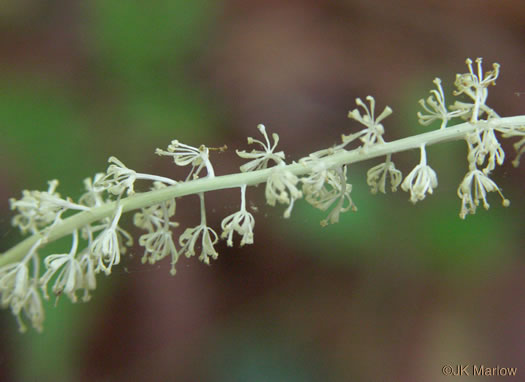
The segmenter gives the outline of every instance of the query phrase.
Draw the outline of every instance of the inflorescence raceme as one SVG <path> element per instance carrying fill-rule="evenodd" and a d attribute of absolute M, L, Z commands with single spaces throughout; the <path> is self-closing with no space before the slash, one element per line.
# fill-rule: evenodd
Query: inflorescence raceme
<path fill-rule="evenodd" d="M 40 331 L 44 320 L 42 298 L 49 299 L 49 289 L 57 297 L 63 294 L 76 303 L 81 292 L 83 301 L 89 300 L 99 274 L 109 275 L 133 243 L 132 236 L 119 225 L 121 216 L 128 211 L 134 211 L 134 225 L 144 231 L 137 241 L 144 249 L 142 262 L 153 264 L 167 257 L 171 259 L 171 273 L 175 275 L 177 262 L 182 254 L 188 257 L 196 256 L 206 264 L 218 257 L 215 247 L 220 238 L 232 247 L 238 236 L 240 246 L 254 243 L 255 218 L 247 209 L 247 187 L 265 182 L 265 195 L 268 205 L 284 204 L 284 218 L 290 217 L 295 202 L 302 198 L 315 207 L 328 213 L 321 225 L 339 222 L 340 213 L 357 208 L 351 196 L 352 185 L 346 182 L 349 164 L 383 156 L 385 161 L 373 167 L 367 172 L 367 181 L 372 193 L 386 193 L 388 182 L 393 192 L 400 188 L 409 193 L 412 204 L 422 200 L 438 186 L 437 173 L 428 165 L 426 146 L 452 140 L 464 140 L 467 145 L 468 170 L 456 193 L 461 200 L 460 218 L 475 213 L 480 202 L 488 209 L 487 192 L 498 192 L 505 207 L 510 204 L 490 176 L 497 165 L 502 165 L 505 155 L 495 132 L 504 138 L 517 137 L 515 167 L 525 150 L 525 116 L 502 118 L 486 104 L 489 86 L 494 85 L 499 73 L 499 65 L 494 63 L 492 71 L 483 72 L 482 60 L 478 57 L 475 69 L 471 60 L 467 60 L 468 74 L 457 74 L 454 95 L 466 98 L 447 107 L 440 78 L 433 81 L 436 87 L 426 100 L 419 100 L 424 112 L 418 112 L 419 123 L 425 126 L 440 120 L 440 129 L 391 142 L 384 141 L 382 121 L 393 112 L 388 105 L 376 118 L 374 97 L 356 100 L 357 108 L 349 112 L 349 117 L 364 126 L 360 131 L 343 136 L 339 145 L 312 153 L 296 162 L 287 163 L 284 152 L 276 151 L 280 136 L 274 133 L 269 137 L 264 125 L 257 126 L 262 139 L 248 138 L 248 144 L 256 146 L 250 151 L 237 151 L 238 156 L 249 161 L 240 166 L 240 173 L 216 177 L 210 158 L 210 147 L 193 147 L 174 140 L 165 150 L 157 149 L 156 155 L 171 157 L 176 166 L 189 166 L 188 176 L 182 181 L 138 172 L 128 168 L 115 157 L 110 157 L 107 171 L 84 180 L 85 192 L 76 203 L 70 198 L 64 198 L 57 192 L 58 180 L 50 181 L 47 191 L 23 191 L 21 199 L 10 199 L 11 209 L 17 212 L 11 223 L 31 236 L 0 256 L 0 296 L 2 307 L 9 307 L 18 320 L 20 330 L 25 331 L 27 322 Z M 225 188 L 239 188 L 241 197 L 240 210 L 222 219 L 220 234 L 208 225 L 204 193 Z M 186 228 L 176 240 L 172 230 L 180 225 L 174 219 L 177 199 L 189 195 L 197 195 L 200 202 L 200 224 Z M 392 154 L 418 148 L 421 160 L 405 178 L 392 161 Z M 43 258 L 38 253 L 48 242 L 71 236 L 71 248 L 65 253 L 51 254 Z M 137 181 L 151 181 L 151 191 L 137 193 L 133 187 Z M 450 121 L 458 118 L 465 122 L 449 126 Z"/>

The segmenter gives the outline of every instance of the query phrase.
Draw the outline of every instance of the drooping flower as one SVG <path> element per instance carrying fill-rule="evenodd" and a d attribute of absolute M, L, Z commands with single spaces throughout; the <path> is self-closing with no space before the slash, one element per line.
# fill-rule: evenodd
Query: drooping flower
<path fill-rule="evenodd" d="M 181 246 L 181 253 L 185 253 L 186 257 L 190 257 L 196 255 L 196 248 L 195 248 L 200 236 L 201 252 L 198 259 L 209 265 L 209 258 L 217 259 L 218 255 L 213 246 L 218 242 L 218 236 L 213 229 L 205 225 L 201 224 L 195 227 L 186 229 L 179 239 L 179 242 Z"/>
<path fill-rule="evenodd" d="M 322 170 L 324 177 L 323 182 L 314 183 L 315 187 L 308 183 L 303 183 L 303 191 L 305 195 L 305 200 L 313 206 L 323 211 L 327 210 L 333 206 L 327 217 L 321 221 L 321 225 L 326 227 L 329 223 L 333 224 L 339 221 L 340 214 L 351 209 L 356 211 L 357 209 L 350 195 L 352 190 L 352 185 L 346 182 L 346 176 L 347 166 L 340 167 L 327 170 Z"/>
<path fill-rule="evenodd" d="M 134 214 L 134 225 L 151 233 L 167 223 L 171 227 L 177 227 L 179 223 L 173 222 L 169 222 L 169 219 L 175 215 L 176 205 L 176 200 L 173 198 L 164 202 L 141 208 L 140 211 Z M 162 189 L 168 186 L 160 182 L 155 182 L 151 189 L 154 190 Z"/>
<path fill-rule="evenodd" d="M 25 295 L 30 284 L 29 271 L 27 261 L 21 261 L 23 262 L 9 264 L 0 269 L 0 281 L 1 305 L 5 307 L 11 304 L 13 300 L 22 299 Z"/>
<path fill-rule="evenodd" d="M 484 170 L 485 173 L 490 173 L 496 166 L 496 162 L 499 166 L 503 164 L 505 158 L 505 154 L 492 128 L 487 128 L 475 131 L 467 136 L 466 140 L 469 148 L 468 159 L 469 163 L 475 164 L 477 166 L 482 166 L 487 160 L 487 164 Z"/>
<path fill-rule="evenodd" d="M 388 154 L 385 162 L 375 166 L 368 170 L 367 175 L 367 183 L 371 188 L 371 193 L 375 194 L 379 191 L 384 194 L 386 191 L 386 179 L 388 173 L 390 176 L 390 180 L 392 192 L 395 192 L 402 181 L 402 173 L 396 168 L 394 164 L 391 160 L 391 154 Z"/>
<path fill-rule="evenodd" d="M 466 174 L 463 180 L 460 184 L 457 191 L 458 196 L 462 201 L 462 207 L 459 215 L 463 220 L 469 214 L 474 214 L 481 200 L 485 209 L 489 208 L 489 204 L 486 199 L 487 192 L 497 192 L 502 199 L 503 206 L 506 207 L 510 205 L 510 201 L 504 197 L 499 187 L 484 172 L 477 169 L 473 169 Z"/>
<path fill-rule="evenodd" d="M 194 256 L 197 253 L 195 248 L 200 236 L 201 252 L 198 259 L 209 265 L 209 258 L 217 259 L 218 255 L 213 246 L 218 242 L 218 235 L 213 229 L 207 226 L 204 196 L 204 193 L 199 193 L 200 202 L 201 220 L 200 224 L 195 227 L 186 229 L 179 239 L 179 243 L 181 246 L 180 253 L 184 253 L 188 257 Z M 171 273 L 175 275 L 175 266 L 178 256 L 172 259 L 172 268 Z"/>
<path fill-rule="evenodd" d="M 221 227 L 223 231 L 220 238 L 227 238 L 227 245 L 231 247 L 233 246 L 233 233 L 236 232 L 242 236 L 240 245 L 243 246 L 246 244 L 253 244 L 253 231 L 255 223 L 255 220 L 252 214 L 246 210 L 246 202 L 245 198 L 246 185 L 241 186 L 241 207 L 239 211 L 230 215 L 222 220 Z"/>
<path fill-rule="evenodd" d="M 74 231 L 71 249 L 69 253 L 48 255 L 45 259 L 44 263 L 46 267 L 46 271 L 40 279 L 40 282 L 44 297 L 48 298 L 47 287 L 48 282 L 56 275 L 55 282 L 52 288 L 53 293 L 58 296 L 64 293 L 70 298 L 72 302 L 76 302 L 77 300 L 75 293 L 81 283 L 84 276 L 79 262 L 76 257 L 78 245 L 78 231 Z"/>
<path fill-rule="evenodd" d="M 145 247 L 144 255 L 142 259 L 142 263 L 148 262 L 153 264 L 169 255 L 178 259 L 178 253 L 174 244 L 172 232 L 165 226 L 162 227 L 150 233 L 141 235 L 139 239 L 139 244 Z"/>
<path fill-rule="evenodd" d="M 127 240 L 127 245 L 131 245 L 132 241 L 131 236 L 117 226 L 122 212 L 122 206 L 119 205 L 111 222 L 98 235 L 91 244 L 90 249 L 91 252 L 98 260 L 96 271 L 104 271 L 107 275 L 111 274 L 112 266 L 120 263 L 120 254 L 125 251 L 125 247 L 120 245 L 121 240 L 118 235 L 123 233 Z"/>
<path fill-rule="evenodd" d="M 427 193 L 432 194 L 434 188 L 436 188 L 438 184 L 437 176 L 434 170 L 429 166 L 427 164 L 425 145 L 422 145 L 420 149 L 421 153 L 420 163 L 407 175 L 401 186 L 404 191 L 410 191 L 410 201 L 413 203 L 424 199 Z"/>
<path fill-rule="evenodd" d="M 15 300 L 11 304 L 11 310 L 18 322 L 20 332 L 25 332 L 27 329 L 22 318 L 22 314 L 30 321 L 33 328 L 40 332 L 42 331 L 42 326 L 45 316 L 41 298 L 35 285 L 31 285 L 26 291 L 25 295 L 20 299 Z"/>
<path fill-rule="evenodd" d="M 10 306 L 12 312 L 15 316 L 19 325 L 19 331 L 24 332 L 26 327 L 22 318 L 22 314 L 31 321 L 32 326 L 37 330 L 41 331 L 44 318 L 44 313 L 40 297 L 36 289 L 38 279 L 30 276 L 28 263 L 31 261 L 34 274 L 38 274 L 39 258 L 36 251 L 44 239 L 39 239 L 32 246 L 22 261 L 9 264 L 0 269 L 0 291 L 1 297 L 0 302 L 2 307 Z"/>
<path fill-rule="evenodd" d="M 284 217 L 286 218 L 290 217 L 291 211 L 296 200 L 302 197 L 302 192 L 297 187 L 299 180 L 299 178 L 289 171 L 284 168 L 278 168 L 282 166 L 277 166 L 270 174 L 266 182 L 265 194 L 267 203 L 272 206 L 275 206 L 276 202 L 283 204 L 288 204 L 289 206 L 284 213 Z"/>

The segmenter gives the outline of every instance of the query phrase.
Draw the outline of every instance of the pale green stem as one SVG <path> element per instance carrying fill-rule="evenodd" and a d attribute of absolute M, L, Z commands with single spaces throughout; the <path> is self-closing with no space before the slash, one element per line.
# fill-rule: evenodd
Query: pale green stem
<path fill-rule="evenodd" d="M 525 116 L 516 116 L 484 121 L 479 121 L 475 124 L 468 122 L 386 143 L 379 143 L 365 149 L 359 148 L 349 151 L 338 152 L 320 159 L 328 168 L 340 166 L 413 149 L 419 149 L 422 144 L 429 146 L 434 144 L 465 139 L 468 134 L 482 127 L 496 128 L 501 127 L 516 127 L 525 126 Z M 133 195 L 120 200 L 120 205 L 123 213 L 133 210 L 157 204 L 170 199 L 216 190 L 240 187 L 244 185 L 254 185 L 265 182 L 270 174 L 272 168 L 250 172 L 203 178 L 189 181 L 164 188 Z M 112 216 L 117 206 L 115 201 L 76 214 L 62 221 L 47 231 L 45 237 L 38 233 L 29 237 L 10 249 L 0 256 L 0 267 L 21 260 L 38 240 L 51 242 L 63 237 L 88 224 Z M 306 165 L 299 163 L 294 163 L 286 166 L 287 170 L 298 176 L 307 174 L 310 170 Z"/>

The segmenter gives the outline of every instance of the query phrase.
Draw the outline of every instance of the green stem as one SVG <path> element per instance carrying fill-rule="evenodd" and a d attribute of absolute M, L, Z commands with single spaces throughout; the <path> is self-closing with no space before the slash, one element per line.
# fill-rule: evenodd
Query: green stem
<path fill-rule="evenodd" d="M 319 159 L 328 167 L 336 167 L 413 149 L 419 149 L 422 144 L 429 145 L 445 142 L 465 139 L 466 135 L 478 128 L 518 127 L 525 126 L 525 116 L 516 116 L 483 121 L 479 121 L 475 124 L 468 122 L 386 143 L 377 144 L 366 149 L 358 148 L 353 150 L 338 152 Z M 120 200 L 123 213 L 133 210 L 153 205 L 171 199 L 216 190 L 240 187 L 244 185 L 254 185 L 265 182 L 273 168 L 244 173 L 239 173 L 193 180 L 156 190 L 133 195 Z M 21 260 L 38 240 L 42 239 L 51 242 L 68 235 L 86 225 L 113 215 L 116 207 L 116 201 L 85 211 L 79 212 L 49 229 L 45 238 L 40 234 L 34 234 L 13 247 L 0 256 L 0 267 Z M 311 171 L 308 167 L 300 163 L 295 163 L 282 167 L 298 176 L 303 175 Z"/>

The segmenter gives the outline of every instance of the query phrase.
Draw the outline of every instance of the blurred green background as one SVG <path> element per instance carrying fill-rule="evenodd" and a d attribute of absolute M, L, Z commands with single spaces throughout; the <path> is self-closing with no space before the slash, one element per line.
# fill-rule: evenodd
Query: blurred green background
<path fill-rule="evenodd" d="M 441 381 L 443 365 L 479 364 L 515 367 L 525 374 L 524 223 L 524 170 L 505 163 L 493 177 L 513 204 L 505 210 L 497 196 L 490 195 L 491 209 L 460 220 L 456 188 L 467 169 L 464 144 L 454 143 L 428 149 L 429 163 L 437 171 L 440 184 L 434 195 L 413 207 L 404 193 L 371 196 L 366 185 L 366 170 L 379 161 L 351 166 L 348 174 L 358 212 L 343 215 L 339 224 L 321 228 L 319 222 L 326 215 L 299 201 L 289 221 L 282 219 L 282 208 L 265 207 L 261 187 L 248 190 L 252 205 L 257 207 L 254 245 L 240 249 L 219 245 L 220 258 L 208 268 L 193 259 L 180 261 L 176 277 L 170 277 L 168 261 L 154 267 L 140 265 L 141 250 L 138 246 L 109 279 L 101 278 L 91 303 L 48 302 L 44 333 L 18 334 L 14 318 L 5 310 L 0 316 L 0 381 L 8 381 L 404 381 Z M 228 146 L 233 149 L 213 157 L 217 174 L 236 172 L 241 162 L 234 154 L 260 122 L 279 134 L 289 161 L 330 145 L 357 126 L 345 117 L 357 98 L 373 94 L 381 110 L 388 103 L 395 111 L 384 123 L 388 140 L 428 130 L 417 125 L 418 98 L 426 97 L 436 75 L 442 78 L 449 95 L 455 74 L 465 72 L 464 58 L 484 57 L 487 69 L 495 60 L 503 66 L 497 88 L 491 88 L 488 103 L 503 116 L 525 113 L 525 39 L 525 2 L 518 0 L 498 3 L 497 9 L 487 1 L 404 1 L 402 5 L 384 0 L 288 1 L 193 0 L 122 1 L 5 0 L 0 3 L 0 251 L 5 251 L 21 238 L 10 226 L 9 197 L 19 197 L 22 189 L 45 189 L 47 180 L 60 179 L 60 194 L 79 197 L 83 178 L 105 170 L 107 157 L 114 155 L 135 170 L 180 178 L 183 174 L 153 153 L 156 147 L 164 148 L 175 138 L 192 145 Z M 207 196 L 209 220 L 215 227 L 239 206 L 237 192 L 220 191 Z M 178 204 L 177 216 L 182 228 L 197 223 L 197 199 Z M 419 159 L 415 151 L 393 157 L 406 176 Z M 67 241 L 49 246 L 49 253 L 68 245 Z M 512 145 L 506 142 L 507 156 L 513 158 Z"/>

